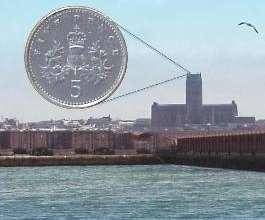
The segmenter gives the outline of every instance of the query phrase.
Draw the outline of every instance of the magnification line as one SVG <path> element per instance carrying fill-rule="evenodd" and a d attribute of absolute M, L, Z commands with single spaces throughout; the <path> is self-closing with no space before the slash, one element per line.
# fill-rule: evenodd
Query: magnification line
<path fill-rule="evenodd" d="M 147 47 L 154 51 L 161 56 L 172 63 L 176 66 L 181 69 L 187 73 L 191 73 L 191 71 L 190 71 L 178 63 L 167 55 L 156 48 L 149 43 L 144 40 L 133 33 L 126 28 L 119 24 L 115 22 L 117 26 L 121 28 L 124 31 L 143 44 Z"/>
<path fill-rule="evenodd" d="M 141 92 L 145 90 L 150 89 L 154 87 L 168 83 L 172 81 L 186 77 L 187 74 L 183 74 L 183 75 L 176 76 L 166 80 L 151 84 L 145 87 L 131 91 L 125 93 L 121 95 L 111 98 L 108 99 L 102 102 L 103 103 L 105 103 L 113 101 L 124 97 L 127 96 Z"/>

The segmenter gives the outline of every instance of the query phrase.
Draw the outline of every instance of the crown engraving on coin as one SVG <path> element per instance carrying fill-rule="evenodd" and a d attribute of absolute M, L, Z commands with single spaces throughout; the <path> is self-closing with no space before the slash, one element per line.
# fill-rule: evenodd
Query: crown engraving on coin
<path fill-rule="evenodd" d="M 70 108 L 83 108 L 95 105 L 105 100 L 117 89 L 123 78 L 126 70 L 127 62 L 127 51 L 125 42 L 120 31 L 113 21 L 107 17 L 93 9 L 84 7 L 67 7 L 56 11 L 43 18 L 35 27 L 30 34 L 26 47 L 25 56 L 25 63 L 28 76 L 35 89 L 47 100 L 59 106 Z"/>

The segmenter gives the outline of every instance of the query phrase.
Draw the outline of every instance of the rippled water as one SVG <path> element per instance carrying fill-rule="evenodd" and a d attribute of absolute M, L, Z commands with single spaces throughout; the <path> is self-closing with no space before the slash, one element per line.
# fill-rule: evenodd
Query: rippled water
<path fill-rule="evenodd" d="M 105 166 L 61 167 L 38 167 L 0 168 L 0 219 L 123 219 L 210 219 L 217 218 L 236 219 L 265 218 L 265 173 L 203 168 L 169 165 L 158 165 L 154 166 Z"/>

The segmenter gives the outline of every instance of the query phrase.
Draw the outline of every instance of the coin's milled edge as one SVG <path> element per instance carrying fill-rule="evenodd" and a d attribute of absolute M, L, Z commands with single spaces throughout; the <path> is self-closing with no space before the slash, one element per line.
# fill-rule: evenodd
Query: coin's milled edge
<path fill-rule="evenodd" d="M 35 91 L 42 96 L 45 100 L 58 106 L 70 109 L 82 109 L 94 106 L 102 102 L 111 96 L 117 89 L 121 83 L 125 75 L 127 69 L 128 55 L 126 43 L 121 31 L 116 23 L 110 17 L 99 11 L 93 8 L 88 7 L 84 6 L 67 6 L 57 9 L 53 10 L 49 13 L 41 18 L 35 25 L 32 30 L 28 33 L 26 44 L 24 56 L 24 62 L 27 75 Z M 118 77 L 112 87 L 104 94 L 99 98 L 91 102 L 86 103 L 81 105 L 79 104 L 75 105 L 71 104 L 68 104 L 64 101 L 56 98 L 50 95 L 40 86 L 38 87 L 39 84 L 34 82 L 32 75 L 34 75 L 33 71 L 30 70 L 29 65 L 29 55 L 31 47 L 30 46 L 32 42 L 34 34 L 39 27 L 43 24 L 46 19 L 56 14 L 68 10 L 72 10 L 70 9 L 77 10 L 86 10 L 91 11 L 106 19 L 106 22 L 110 23 L 110 26 L 117 36 L 120 42 L 122 51 L 122 58 L 121 65 Z"/>

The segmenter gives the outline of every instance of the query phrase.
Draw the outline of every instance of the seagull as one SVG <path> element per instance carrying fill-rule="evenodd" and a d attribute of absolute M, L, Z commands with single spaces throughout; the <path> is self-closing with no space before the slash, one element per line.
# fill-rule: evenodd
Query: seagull
<path fill-rule="evenodd" d="M 259 33 L 255 26 L 249 23 L 245 22 L 242 22 L 238 24 L 239 26 L 242 25 L 246 25 L 254 29 L 254 31 L 258 34 Z"/>

